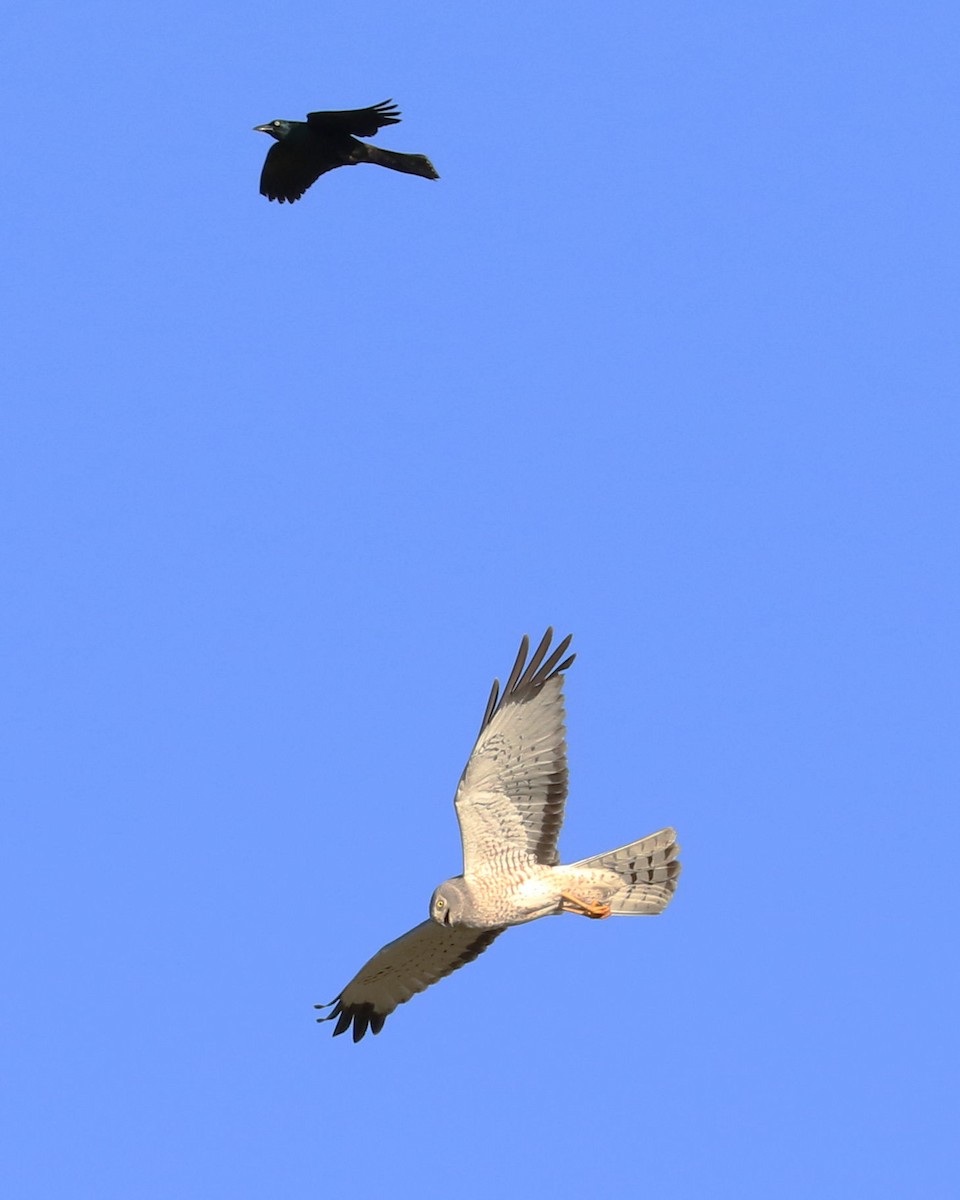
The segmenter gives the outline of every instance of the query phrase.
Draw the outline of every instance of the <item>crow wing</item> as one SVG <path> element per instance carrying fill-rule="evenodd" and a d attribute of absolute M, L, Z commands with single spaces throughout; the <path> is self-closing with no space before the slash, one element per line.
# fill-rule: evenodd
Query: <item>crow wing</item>
<path fill-rule="evenodd" d="M 292 203 L 300 198 L 320 175 L 340 164 L 332 162 L 325 162 L 322 156 L 305 152 L 303 148 L 288 145 L 286 140 L 275 142 L 267 153 L 260 179 L 260 193 L 269 199 Z"/>
<path fill-rule="evenodd" d="M 387 100 L 374 106 L 362 109 L 353 110 L 312 112 L 307 115 L 307 123 L 313 128 L 323 132 L 343 134 L 359 137 L 372 137 L 382 127 L 400 122 L 399 109 L 393 101 Z"/>

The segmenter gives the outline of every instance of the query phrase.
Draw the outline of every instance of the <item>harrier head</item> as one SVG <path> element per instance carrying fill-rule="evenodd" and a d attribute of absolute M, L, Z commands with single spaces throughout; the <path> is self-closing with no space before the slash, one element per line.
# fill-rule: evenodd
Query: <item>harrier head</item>
<path fill-rule="evenodd" d="M 430 916 L 441 925 L 452 926 L 460 924 L 465 914 L 468 898 L 462 878 L 454 878 L 446 881 L 437 887 L 431 899 Z"/>

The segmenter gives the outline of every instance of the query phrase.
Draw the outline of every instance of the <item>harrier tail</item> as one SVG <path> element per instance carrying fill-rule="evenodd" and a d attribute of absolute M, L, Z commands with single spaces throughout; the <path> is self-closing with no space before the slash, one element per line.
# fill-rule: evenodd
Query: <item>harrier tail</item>
<path fill-rule="evenodd" d="M 578 867 L 600 868 L 616 872 L 623 880 L 623 888 L 608 899 L 613 915 L 657 914 L 663 911 L 673 896 L 681 870 L 681 865 L 677 858 L 680 848 L 677 843 L 675 829 L 667 828 L 630 844 L 570 865 Z"/>

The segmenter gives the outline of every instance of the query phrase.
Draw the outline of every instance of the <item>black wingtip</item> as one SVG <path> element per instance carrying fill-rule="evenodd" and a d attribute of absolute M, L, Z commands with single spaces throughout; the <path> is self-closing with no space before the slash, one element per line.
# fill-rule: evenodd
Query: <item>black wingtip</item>
<path fill-rule="evenodd" d="M 323 1023 L 332 1020 L 341 1016 L 342 1010 L 341 998 L 337 997 L 334 1001 L 329 1002 L 325 1004 L 316 1004 L 314 1007 L 319 1010 L 330 1008 L 332 1010 L 321 1017 L 316 1018 L 317 1023 Z"/>
<path fill-rule="evenodd" d="M 339 1019 L 333 1032 L 333 1036 L 339 1036 L 349 1029 L 354 1017 L 353 1010 L 345 1009 L 339 1013 Z"/>
<path fill-rule="evenodd" d="M 319 1024 L 337 1018 L 337 1023 L 333 1031 L 333 1038 L 342 1035 L 352 1028 L 352 1039 L 354 1043 L 359 1042 L 365 1035 L 368 1029 L 375 1035 L 379 1033 L 383 1027 L 387 1014 L 377 1012 L 372 1004 L 360 1004 L 343 1007 L 342 998 L 325 1005 L 314 1005 L 318 1010 L 333 1006 L 330 1013 L 316 1019 Z"/>
<path fill-rule="evenodd" d="M 553 627 L 548 627 L 528 663 L 527 658 L 530 645 L 529 636 L 523 635 L 518 653 L 505 685 L 501 691 L 495 679 L 487 704 L 481 726 L 481 733 L 498 710 L 506 706 L 515 695 L 523 689 L 533 688 L 537 690 L 551 678 L 567 670 L 576 658 L 576 654 L 564 656 L 572 640 L 572 634 L 566 636 L 547 656 L 553 636 Z"/>

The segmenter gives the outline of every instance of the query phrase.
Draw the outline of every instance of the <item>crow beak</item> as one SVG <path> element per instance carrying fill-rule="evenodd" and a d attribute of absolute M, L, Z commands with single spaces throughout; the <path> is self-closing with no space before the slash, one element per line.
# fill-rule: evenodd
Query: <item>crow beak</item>
<path fill-rule="evenodd" d="M 253 131 L 255 131 L 267 133 L 271 133 L 271 127 L 268 125 L 263 125 L 259 126 L 253 127 Z"/>

